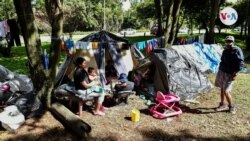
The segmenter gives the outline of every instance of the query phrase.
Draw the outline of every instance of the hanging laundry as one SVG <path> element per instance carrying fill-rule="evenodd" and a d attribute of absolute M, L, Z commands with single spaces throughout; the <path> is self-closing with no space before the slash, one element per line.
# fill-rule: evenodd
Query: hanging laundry
<path fill-rule="evenodd" d="M 151 53 L 152 49 L 151 41 L 149 41 L 151 40 L 147 41 L 146 53 L 149 54 Z"/>
<path fill-rule="evenodd" d="M 78 43 L 77 41 L 75 45 L 76 49 L 83 49 L 87 50 L 92 48 L 92 43 L 90 42 L 86 42 L 78 41 Z"/>
<path fill-rule="evenodd" d="M 47 70 L 49 69 L 49 59 L 46 49 L 44 49 L 44 53 L 43 56 L 44 54 L 43 58 L 44 60 L 43 59 L 44 65 L 44 69 Z"/>
<path fill-rule="evenodd" d="M 98 47 L 98 42 L 92 42 L 92 47 L 93 49 L 97 49 Z"/>
<path fill-rule="evenodd" d="M 16 46 L 20 46 L 21 44 L 20 38 L 19 35 L 19 28 L 17 24 L 16 19 L 9 19 L 11 20 L 7 20 L 7 22 L 9 26 L 10 35 L 9 46 L 14 46 L 14 42 L 16 45 Z"/>
<path fill-rule="evenodd" d="M 138 42 L 137 45 L 139 50 L 145 50 L 146 46 L 145 41 L 141 41 L 143 42 Z"/>
<path fill-rule="evenodd" d="M 7 33 L 10 32 L 9 28 L 9 24 L 8 26 L 6 19 L 5 21 L 0 21 L 0 37 L 6 37 Z"/>
<path fill-rule="evenodd" d="M 68 50 L 69 50 L 74 47 L 74 41 L 70 38 L 66 40 L 65 43 L 66 46 Z"/>
<path fill-rule="evenodd" d="M 185 44 L 185 38 L 180 38 L 179 44 L 180 43 L 181 45 Z"/>

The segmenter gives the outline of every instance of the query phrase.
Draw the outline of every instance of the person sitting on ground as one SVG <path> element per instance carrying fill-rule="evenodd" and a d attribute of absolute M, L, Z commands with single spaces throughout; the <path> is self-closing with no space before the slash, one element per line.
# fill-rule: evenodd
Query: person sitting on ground
<path fill-rule="evenodd" d="M 107 84 L 109 84 L 113 78 L 116 78 L 117 80 L 118 74 L 118 73 L 114 66 L 113 61 L 109 60 L 108 59 L 107 65 L 105 67 L 105 75 L 107 80 Z"/>
<path fill-rule="evenodd" d="M 83 97 L 87 99 L 89 99 L 92 97 L 94 97 L 96 100 L 95 108 L 93 112 L 95 114 L 93 115 L 98 115 L 102 116 L 106 114 L 104 112 L 107 108 L 102 105 L 102 104 L 104 100 L 104 96 L 106 96 L 102 93 L 97 93 L 92 91 L 88 92 L 89 89 L 91 89 L 91 87 L 98 86 L 99 84 L 98 82 L 94 81 L 90 83 L 89 80 L 88 74 L 85 69 L 87 66 L 87 61 L 82 57 L 78 57 L 75 62 L 76 66 L 76 68 L 74 72 L 74 82 L 76 91 Z"/>
<path fill-rule="evenodd" d="M 127 76 L 125 73 L 121 73 L 118 79 L 119 83 L 118 81 L 118 84 L 115 85 L 115 89 L 116 93 L 117 94 L 122 91 L 132 91 L 134 87 L 134 83 L 130 81 L 128 81 Z"/>

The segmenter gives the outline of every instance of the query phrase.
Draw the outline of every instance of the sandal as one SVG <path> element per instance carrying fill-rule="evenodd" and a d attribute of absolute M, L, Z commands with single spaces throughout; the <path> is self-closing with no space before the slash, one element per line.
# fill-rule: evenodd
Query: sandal
<path fill-rule="evenodd" d="M 104 112 L 108 110 L 109 108 L 102 106 L 100 110 L 100 111 L 104 113 Z"/>

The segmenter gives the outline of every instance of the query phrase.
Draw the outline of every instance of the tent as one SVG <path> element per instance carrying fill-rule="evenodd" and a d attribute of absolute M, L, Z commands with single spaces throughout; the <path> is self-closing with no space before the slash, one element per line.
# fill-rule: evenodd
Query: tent
<path fill-rule="evenodd" d="M 103 85 L 106 81 L 105 76 L 105 67 L 107 60 L 112 60 L 116 69 L 119 74 L 124 73 L 126 74 L 133 69 L 134 64 L 129 45 L 127 40 L 116 35 L 103 30 L 101 30 L 101 31 L 93 33 L 83 38 L 76 42 L 75 46 L 76 50 L 74 54 L 71 56 L 67 56 L 62 64 L 59 69 L 56 79 L 57 84 L 61 84 L 63 76 L 66 76 L 72 80 L 73 76 L 74 67 L 75 67 L 73 62 L 78 56 L 82 56 L 83 57 L 89 62 L 88 65 L 90 67 L 98 68 L 98 72 L 100 76 L 100 79 Z"/>
<path fill-rule="evenodd" d="M 208 79 L 207 74 L 198 69 L 194 63 L 190 61 L 182 55 L 180 55 L 177 51 L 172 48 L 162 48 L 158 49 L 154 49 L 149 56 L 144 59 L 136 66 L 134 70 L 144 72 L 148 68 L 154 68 L 153 72 L 154 72 L 153 76 L 155 91 L 161 91 L 166 94 L 168 93 L 172 93 L 181 97 L 182 100 L 195 98 L 199 93 L 205 92 L 211 89 L 212 85 Z"/>
<path fill-rule="evenodd" d="M 221 45 L 217 44 L 204 44 L 196 42 L 195 43 L 187 45 L 175 45 L 171 47 L 174 49 L 180 54 L 195 64 L 197 68 L 203 72 L 208 72 L 217 73 L 223 49 Z"/>

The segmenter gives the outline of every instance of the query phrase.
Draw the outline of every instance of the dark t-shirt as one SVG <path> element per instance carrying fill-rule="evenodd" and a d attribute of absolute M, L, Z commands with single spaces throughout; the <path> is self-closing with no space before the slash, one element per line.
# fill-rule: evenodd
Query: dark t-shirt
<path fill-rule="evenodd" d="M 84 87 L 81 85 L 81 82 L 86 81 L 84 82 L 89 83 L 88 74 L 84 69 L 78 68 L 74 71 L 74 82 L 76 90 L 80 89 L 84 90 L 88 89 Z"/>

